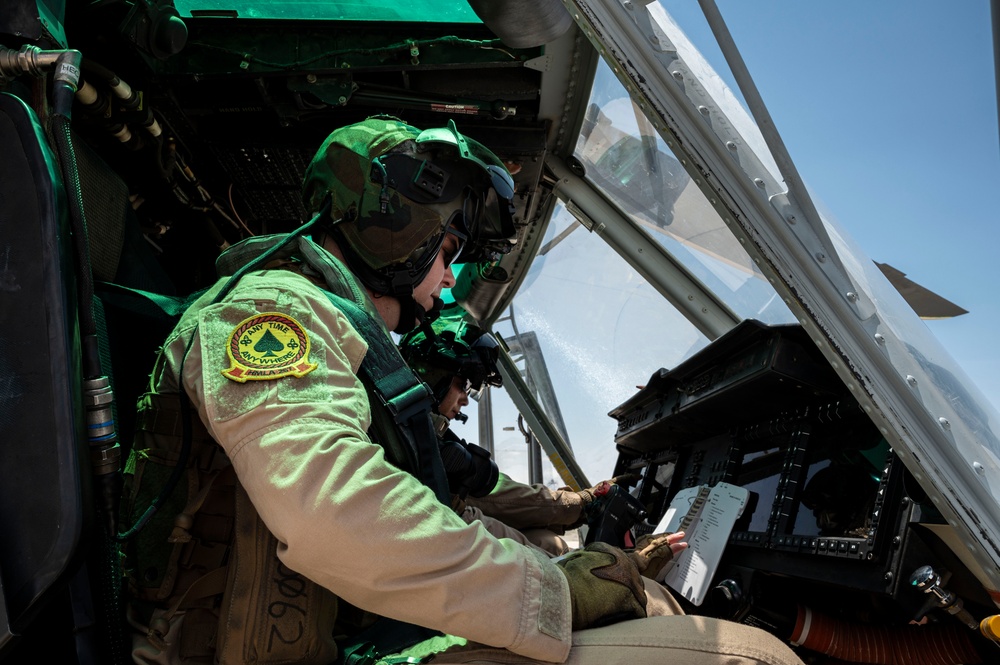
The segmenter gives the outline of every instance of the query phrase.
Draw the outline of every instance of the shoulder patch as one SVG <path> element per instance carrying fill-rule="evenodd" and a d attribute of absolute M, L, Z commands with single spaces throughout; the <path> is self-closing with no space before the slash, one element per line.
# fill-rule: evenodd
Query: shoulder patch
<path fill-rule="evenodd" d="M 309 362 L 310 341 L 303 327 L 293 318 L 283 313 L 265 312 L 249 317 L 236 326 L 230 335 L 226 347 L 230 367 L 221 372 L 227 379 L 242 383 L 251 380 L 271 380 L 288 376 L 301 377 L 315 369 L 317 365 Z"/>

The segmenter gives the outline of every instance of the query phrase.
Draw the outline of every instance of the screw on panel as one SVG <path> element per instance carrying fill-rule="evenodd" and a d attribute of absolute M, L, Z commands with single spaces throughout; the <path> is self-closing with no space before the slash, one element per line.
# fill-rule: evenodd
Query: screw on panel
<path fill-rule="evenodd" d="M 984 475 L 986 470 L 983 464 L 979 462 L 974 462 L 973 467 L 976 473 L 980 475 Z"/>
<path fill-rule="evenodd" d="M 826 255 L 822 253 L 817 253 L 816 255 L 816 259 L 820 262 L 822 263 L 826 261 Z"/>
<path fill-rule="evenodd" d="M 306 75 L 306 79 L 307 83 L 312 84 L 316 83 L 318 79 L 316 75 L 311 73 Z"/>
<path fill-rule="evenodd" d="M 884 336 L 880 333 L 876 333 L 874 337 L 876 342 L 881 345 L 885 345 L 885 340 Z"/>
<path fill-rule="evenodd" d="M 854 302 L 858 301 L 858 297 L 857 293 L 853 292 L 846 292 L 846 297 L 849 301 Z"/>
<path fill-rule="evenodd" d="M 765 184 L 763 180 L 759 178 L 754 179 L 754 184 L 759 188 L 764 188 Z"/>
<path fill-rule="evenodd" d="M 684 73 L 678 70 L 674 70 L 676 71 L 671 72 L 671 74 L 675 79 L 680 80 L 678 81 L 683 80 L 684 75 L 682 74 Z"/>
<path fill-rule="evenodd" d="M 703 105 L 698 107 L 698 111 L 702 114 L 705 115 L 709 115 L 710 111 L 710 109 L 706 106 Z"/>
<path fill-rule="evenodd" d="M 735 142 L 731 141 L 730 141 L 726 143 L 727 150 L 728 149 L 732 151 L 736 151 L 737 150 L 737 146 Z"/>
<path fill-rule="evenodd" d="M 795 224 L 797 221 L 795 215 L 789 215 L 787 218 L 788 223 L 791 224 Z"/>
<path fill-rule="evenodd" d="M 916 377 L 915 377 L 911 375 L 907 375 L 906 380 L 908 384 L 912 387 L 914 387 L 918 384 Z"/>
<path fill-rule="evenodd" d="M 940 417 L 938 420 L 939 424 L 941 425 L 943 429 L 948 430 L 950 429 L 950 423 L 948 419 L 944 417 Z"/>

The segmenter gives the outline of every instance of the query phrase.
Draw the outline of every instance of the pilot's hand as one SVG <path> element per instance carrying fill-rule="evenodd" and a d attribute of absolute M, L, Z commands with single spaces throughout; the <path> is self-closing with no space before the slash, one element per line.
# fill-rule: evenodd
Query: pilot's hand
<path fill-rule="evenodd" d="M 604 496 L 609 490 L 611 486 L 617 484 L 627 487 L 634 484 L 641 476 L 638 474 L 624 474 L 624 475 L 601 481 L 594 486 L 590 488 L 582 490 L 576 493 L 581 497 L 584 505 L 592 503 L 596 498 Z"/>
<path fill-rule="evenodd" d="M 605 495 L 614 481 L 605 480 L 590 488 L 581 490 L 577 492 L 584 506 L 586 506 L 593 502 L 596 498 Z"/>
<path fill-rule="evenodd" d="M 689 546 L 684 540 L 685 532 L 676 532 L 668 534 L 648 534 L 639 537 L 634 549 L 628 550 L 627 555 L 632 558 L 642 576 L 656 580 L 664 567 L 676 556 Z"/>
<path fill-rule="evenodd" d="M 621 550 L 605 543 L 597 542 L 553 560 L 565 575 L 569 583 L 572 606 L 572 629 L 577 630 L 601 626 L 627 620 L 646 617 L 646 599 L 643 583 L 634 559 Z"/>

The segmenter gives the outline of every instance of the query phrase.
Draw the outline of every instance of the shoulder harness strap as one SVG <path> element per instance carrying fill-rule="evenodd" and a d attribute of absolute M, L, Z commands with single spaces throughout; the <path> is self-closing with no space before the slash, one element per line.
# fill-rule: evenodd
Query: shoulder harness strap
<path fill-rule="evenodd" d="M 446 505 L 450 505 L 450 493 L 443 463 L 440 456 L 438 440 L 431 418 L 433 398 L 430 388 L 406 365 L 395 346 L 391 344 L 381 329 L 368 313 L 350 300 L 324 290 L 334 306 L 344 313 L 370 347 L 360 366 L 363 381 L 367 380 L 378 398 L 391 415 L 407 446 L 407 455 L 415 475 L 427 486 L 432 489 L 439 500 Z"/>

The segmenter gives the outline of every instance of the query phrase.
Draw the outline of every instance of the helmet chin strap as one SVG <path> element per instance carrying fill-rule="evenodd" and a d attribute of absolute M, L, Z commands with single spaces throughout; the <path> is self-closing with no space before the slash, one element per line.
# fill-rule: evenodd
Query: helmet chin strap
<path fill-rule="evenodd" d="M 426 318 L 428 321 L 432 321 L 438 318 L 444 306 L 444 302 L 439 296 L 433 296 L 433 304 L 431 309 L 426 314 Z"/>
<path fill-rule="evenodd" d="M 412 330 L 422 323 L 427 313 L 421 305 L 414 300 L 412 294 L 399 294 L 394 296 L 398 301 L 400 305 L 400 312 L 399 321 L 393 331 L 399 334 L 404 334 Z"/>
<path fill-rule="evenodd" d="M 395 296 L 400 304 L 400 317 L 397 327 L 392 331 L 398 334 L 404 334 L 414 329 L 427 321 L 432 321 L 438 317 L 444 305 L 443 299 L 433 296 L 433 304 L 430 310 L 426 310 L 412 298 L 412 294 L 400 294 Z"/>

